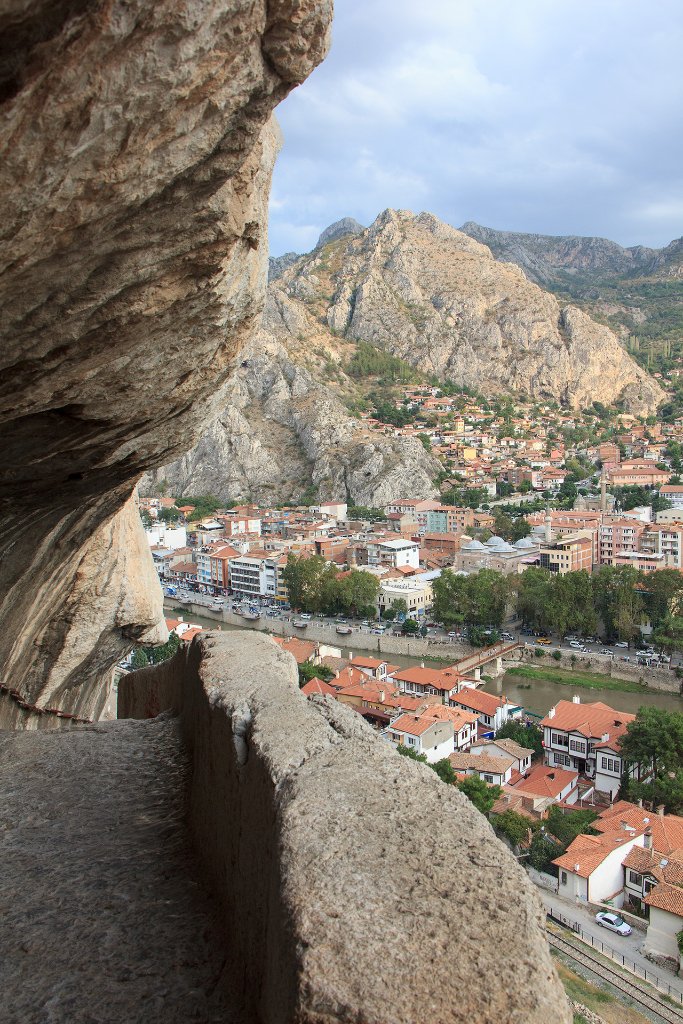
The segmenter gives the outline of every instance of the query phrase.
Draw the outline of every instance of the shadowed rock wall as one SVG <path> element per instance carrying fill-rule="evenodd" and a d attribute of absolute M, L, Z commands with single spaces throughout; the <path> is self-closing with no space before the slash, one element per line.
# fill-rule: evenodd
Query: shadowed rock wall
<path fill-rule="evenodd" d="M 222 900 L 230 941 L 229 958 L 257 1017 L 266 1024 L 332 1021 L 414 1024 L 419 1020 L 490 1024 L 568 1024 L 572 1017 L 552 964 L 544 933 L 541 907 L 533 886 L 486 820 L 459 791 L 444 784 L 429 767 L 407 761 L 386 744 L 353 712 L 325 698 L 311 703 L 299 692 L 295 660 L 266 637 L 251 633 L 209 634 L 165 664 L 128 675 L 121 685 L 119 717 L 142 717 L 172 707 L 179 711 L 192 766 L 190 827 L 213 890 Z"/>
<path fill-rule="evenodd" d="M 269 119 L 273 108 L 326 54 L 332 0 L 7 0 L 0 4 L 0 82 L 2 101 L 0 188 L 4 199 L 0 233 L 0 419 L 4 455 L 0 469 L 0 661 L 4 681 L 31 702 L 89 715 L 96 712 L 108 668 L 137 639 L 163 639 L 160 597 L 151 596 L 152 569 L 134 508 L 126 504 L 141 472 L 174 459 L 192 444 L 217 407 L 238 350 L 251 333 L 262 308 L 266 276 L 266 206 L 278 134 Z M 142 592 L 130 591 L 137 578 Z"/>

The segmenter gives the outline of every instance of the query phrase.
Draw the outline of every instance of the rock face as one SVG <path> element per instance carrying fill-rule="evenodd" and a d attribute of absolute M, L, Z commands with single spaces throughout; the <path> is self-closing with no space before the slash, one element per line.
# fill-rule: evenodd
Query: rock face
<path fill-rule="evenodd" d="M 10 5 L 1 21 L 0 80 L 4 82 L 2 192 L 5 201 L 2 231 L 0 420 L 4 442 L 0 543 L 0 660 L 8 679 L 31 703 L 61 704 L 69 711 L 89 705 L 109 666 L 138 634 L 154 629 L 159 616 L 149 601 L 136 624 L 126 609 L 124 567 L 114 542 L 130 516 L 123 509 L 140 474 L 182 453 L 221 406 L 222 393 L 239 350 L 250 337 L 261 311 L 266 278 L 266 203 L 278 135 L 269 120 L 272 109 L 325 56 L 332 0 L 259 0 L 250 3 L 219 0 L 115 0 L 108 4 L 27 2 Z M 120 601 L 103 623 L 97 651 L 76 648 L 65 608 L 75 608 L 86 621 L 93 581 L 83 566 L 95 564 Z"/>
<path fill-rule="evenodd" d="M 659 250 L 642 246 L 625 248 L 610 240 L 597 237 L 567 236 L 553 236 L 495 230 L 469 221 L 459 230 L 489 247 L 496 258 L 519 265 L 530 280 L 545 286 L 555 283 L 562 272 L 573 274 L 578 272 L 596 275 L 682 277 L 683 273 L 683 238 L 672 241 L 669 245 Z"/>
<path fill-rule="evenodd" d="M 176 493 L 209 492 L 224 500 L 294 500 L 312 486 L 321 499 L 345 500 L 364 505 L 382 505 L 408 492 L 419 497 L 435 497 L 433 481 L 440 466 L 416 441 L 363 432 L 338 398 L 353 387 L 343 368 L 359 340 L 398 356 L 427 375 L 453 380 L 490 394 L 521 391 L 539 399 L 557 399 L 575 410 L 598 400 L 608 404 L 620 400 L 632 411 L 651 412 L 664 396 L 655 381 L 629 357 L 612 332 L 573 305 L 560 305 L 555 297 L 529 281 L 518 267 L 494 260 L 489 249 L 430 215 L 387 210 L 367 230 L 348 217 L 327 228 L 312 253 L 298 257 L 291 253 L 271 262 L 269 292 L 257 348 L 252 348 L 228 386 L 225 409 L 194 450 L 143 480 L 146 491 L 164 478 Z"/>
<path fill-rule="evenodd" d="M 437 493 L 433 480 L 440 468 L 438 461 L 426 453 L 421 443 L 411 438 L 381 437 L 361 427 L 336 397 L 335 392 L 290 358 L 285 347 L 265 331 L 242 351 L 242 365 L 236 370 L 227 393 L 225 409 L 193 450 L 176 462 L 147 475 L 142 485 L 149 489 L 165 478 L 172 494 L 212 493 L 224 501 L 244 499 L 270 501 L 295 500 L 312 487 L 320 500 L 346 500 L 351 504 L 379 507 L 405 493 L 431 498 Z"/>
<path fill-rule="evenodd" d="M 339 335 L 377 345 L 428 373 L 490 393 L 523 391 L 537 399 L 556 399 L 578 409 L 597 399 L 608 404 L 621 399 L 634 411 L 652 411 L 663 396 L 656 384 L 624 351 L 612 333 L 572 306 L 560 306 L 555 298 L 529 282 L 517 267 L 495 261 L 487 248 L 430 215 L 386 210 L 361 237 L 349 241 L 340 257 L 341 268 L 329 275 L 330 300 L 324 303 L 327 326 Z M 323 292 L 317 281 L 321 257 L 314 254 L 288 270 L 275 286 L 279 292 L 308 302 Z"/>
<path fill-rule="evenodd" d="M 349 217 L 345 217 L 330 225 L 321 233 L 315 247 L 316 250 L 321 248 L 330 243 L 349 236 L 356 236 L 360 234 L 365 230 L 363 226 L 353 218 Z"/>

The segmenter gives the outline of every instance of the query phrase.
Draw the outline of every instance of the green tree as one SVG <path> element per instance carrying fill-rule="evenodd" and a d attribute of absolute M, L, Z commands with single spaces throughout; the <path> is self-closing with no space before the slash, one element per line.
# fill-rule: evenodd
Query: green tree
<path fill-rule="evenodd" d="M 457 786 L 483 814 L 488 814 L 491 810 L 495 802 L 499 797 L 502 791 L 499 785 L 490 786 L 476 775 L 471 775 L 457 782 Z"/>
<path fill-rule="evenodd" d="M 529 819 L 511 810 L 507 810 L 501 814 L 492 816 L 491 823 L 495 831 L 508 839 L 513 847 L 517 847 L 527 839 L 530 831 L 533 831 L 535 825 Z"/>
<path fill-rule="evenodd" d="M 408 606 L 406 600 L 402 598 L 393 601 L 392 608 L 396 616 L 401 616 L 406 617 L 408 613 Z"/>
<path fill-rule="evenodd" d="M 324 664 L 316 665 L 309 661 L 307 661 L 298 666 L 299 682 L 299 686 L 301 687 L 314 678 L 318 678 L 328 683 L 334 676 L 334 671 Z"/>
<path fill-rule="evenodd" d="M 427 758 L 425 754 L 419 754 L 411 748 L 401 744 L 398 744 L 396 748 L 397 751 L 400 755 L 421 763 L 427 763 Z"/>
<path fill-rule="evenodd" d="M 136 670 L 149 666 L 149 659 L 144 648 L 136 647 L 133 651 L 131 661 L 131 667 Z"/>
<path fill-rule="evenodd" d="M 168 640 L 165 644 L 146 649 L 147 658 L 151 664 L 159 664 L 173 657 L 181 645 L 181 641 L 177 634 L 173 632 L 169 636 Z"/>
<path fill-rule="evenodd" d="M 416 619 L 408 618 L 403 621 L 402 626 L 402 632 L 406 635 L 416 635 L 419 631 L 419 623 Z"/>
<path fill-rule="evenodd" d="M 322 594 L 323 576 L 326 569 L 326 560 L 320 556 L 297 556 L 290 554 L 283 572 L 283 579 L 288 592 L 289 602 L 292 607 L 309 613 L 316 613 L 320 608 Z M 325 599 L 330 599 L 328 594 Z M 329 574 L 327 581 L 329 585 Z"/>
<path fill-rule="evenodd" d="M 517 720 L 509 719 L 496 734 L 496 739 L 510 739 L 524 748 L 533 750 L 535 757 L 542 755 L 543 751 L 543 732 L 538 726 L 531 724 L 527 726 Z"/>
<path fill-rule="evenodd" d="M 372 574 L 361 570 L 354 570 L 337 580 L 342 609 L 353 615 L 364 614 L 370 609 L 370 614 L 374 615 L 377 599 L 379 594 L 380 584 L 378 578 Z M 336 574 L 336 569 L 332 568 Z"/>
<path fill-rule="evenodd" d="M 162 521 L 169 524 L 177 522 L 181 515 L 178 509 L 174 507 L 170 507 L 166 508 L 160 508 L 158 511 L 158 518 Z"/>
<path fill-rule="evenodd" d="M 626 641 L 630 640 L 639 633 L 639 627 L 642 621 L 644 608 L 643 595 L 637 587 L 641 580 L 641 574 L 633 566 L 603 566 L 592 578 L 592 586 L 595 608 L 605 625 L 608 637 Z"/>
<path fill-rule="evenodd" d="M 456 782 L 456 774 L 449 759 L 446 757 L 430 765 L 442 781 L 447 784 L 451 785 Z"/>
<path fill-rule="evenodd" d="M 189 506 L 194 506 L 193 512 L 189 514 L 189 521 L 197 521 L 214 514 L 221 505 L 219 499 L 212 495 L 200 495 L 198 496 L 185 496 L 174 499 L 176 507 Z"/>
<path fill-rule="evenodd" d="M 557 873 L 551 862 L 564 852 L 560 844 L 554 842 L 546 833 L 544 829 L 540 829 L 533 835 L 529 850 L 528 863 L 537 870 L 546 872 Z"/>

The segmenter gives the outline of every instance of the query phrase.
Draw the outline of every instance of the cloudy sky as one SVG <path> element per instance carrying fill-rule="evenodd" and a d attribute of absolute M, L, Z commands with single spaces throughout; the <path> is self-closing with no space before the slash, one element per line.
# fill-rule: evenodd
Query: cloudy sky
<path fill-rule="evenodd" d="M 310 250 L 324 226 L 346 215 L 368 224 L 386 207 L 430 211 L 457 227 L 468 219 L 501 229 L 560 234 L 604 235 L 624 245 L 662 245 L 683 232 L 683 0 L 337 0 L 332 49 L 325 63 L 277 109 L 285 141 L 275 172 L 271 206 L 271 253 Z"/>

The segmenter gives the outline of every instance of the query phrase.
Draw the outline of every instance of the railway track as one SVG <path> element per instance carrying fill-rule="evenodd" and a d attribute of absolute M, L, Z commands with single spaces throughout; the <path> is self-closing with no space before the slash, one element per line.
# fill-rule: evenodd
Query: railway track
<path fill-rule="evenodd" d="M 565 954 L 579 964 L 587 968 L 594 974 L 607 981 L 615 988 L 643 1007 L 655 1013 L 661 1018 L 671 1024 L 681 1024 L 683 1020 L 683 1011 L 654 997 L 640 985 L 636 979 L 627 979 L 617 972 L 612 970 L 588 950 L 579 949 L 573 944 L 551 932 L 547 932 L 547 936 L 550 946 Z"/>

